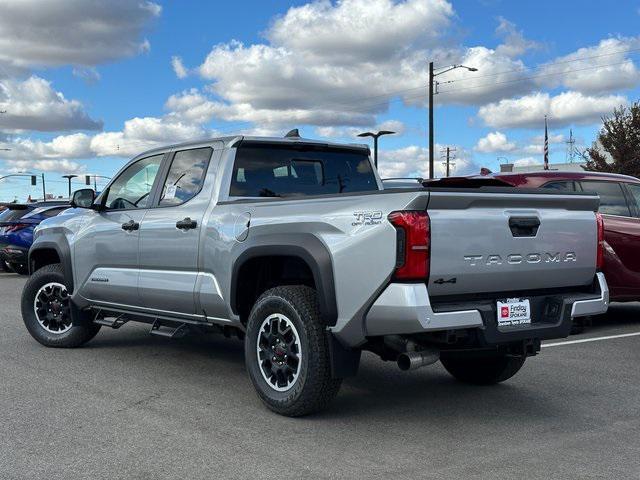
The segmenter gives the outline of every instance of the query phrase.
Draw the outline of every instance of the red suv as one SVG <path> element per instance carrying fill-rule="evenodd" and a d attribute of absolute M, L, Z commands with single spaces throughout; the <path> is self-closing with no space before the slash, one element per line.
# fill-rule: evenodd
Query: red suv
<path fill-rule="evenodd" d="M 634 177 L 622 175 L 590 172 L 575 172 L 545 171 L 528 173 L 497 173 L 487 176 L 498 179 L 515 187 L 528 188 L 545 188 L 577 192 L 584 191 L 597 192 L 600 197 L 600 212 L 604 221 L 605 236 L 604 271 L 610 290 L 611 301 L 636 301 L 640 299 L 640 180 Z M 484 176 L 475 178 L 488 178 Z"/>

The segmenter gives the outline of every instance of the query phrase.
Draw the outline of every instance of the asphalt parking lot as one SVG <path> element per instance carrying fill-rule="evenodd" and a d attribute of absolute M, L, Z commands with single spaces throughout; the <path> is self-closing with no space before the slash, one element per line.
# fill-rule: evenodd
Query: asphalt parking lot
<path fill-rule="evenodd" d="M 640 479 L 640 335 L 550 346 L 529 361 L 514 379 L 496 387 L 469 387 L 454 382 L 439 365 L 405 373 L 366 354 L 358 378 L 349 379 L 329 411 L 311 418 L 289 419 L 272 414 L 261 405 L 244 371 L 242 343 L 213 335 L 172 340 L 149 336 L 145 326 L 127 325 L 117 332 L 106 328 L 84 348 L 73 350 L 46 349 L 31 339 L 21 322 L 19 299 L 24 277 L 0 273 L 0 473 L 2 479 L 315 478 L 593 478 Z M 608 315 L 568 341 L 640 333 L 640 304 L 614 305 Z"/>

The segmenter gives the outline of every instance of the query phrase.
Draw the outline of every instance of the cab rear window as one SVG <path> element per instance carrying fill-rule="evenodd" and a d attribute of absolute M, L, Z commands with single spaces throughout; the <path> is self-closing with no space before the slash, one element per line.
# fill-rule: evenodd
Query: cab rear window
<path fill-rule="evenodd" d="M 230 190 L 230 196 L 239 197 L 276 197 L 300 195 L 322 195 L 374 191 L 379 189 L 368 155 L 363 151 L 299 146 L 288 148 L 279 145 L 249 144 L 238 147 Z"/>

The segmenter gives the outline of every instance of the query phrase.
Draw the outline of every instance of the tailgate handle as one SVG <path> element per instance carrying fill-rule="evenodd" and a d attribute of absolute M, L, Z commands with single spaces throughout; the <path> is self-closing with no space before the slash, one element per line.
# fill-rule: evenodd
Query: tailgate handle
<path fill-rule="evenodd" d="M 536 237 L 538 229 L 540 225 L 540 220 L 536 217 L 509 217 L 509 227 L 512 233 L 513 237 Z"/>

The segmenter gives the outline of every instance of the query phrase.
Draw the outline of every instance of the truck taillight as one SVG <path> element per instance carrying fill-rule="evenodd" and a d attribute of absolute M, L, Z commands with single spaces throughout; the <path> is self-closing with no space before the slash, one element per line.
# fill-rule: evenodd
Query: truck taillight
<path fill-rule="evenodd" d="M 396 268 L 394 278 L 398 280 L 409 281 L 415 280 L 426 281 L 429 275 L 430 251 L 430 220 L 426 211 L 398 211 L 390 213 L 387 219 L 396 227 L 397 235 Z"/>
<path fill-rule="evenodd" d="M 603 268 L 604 264 L 604 224 L 602 216 L 600 213 L 596 213 L 597 229 L 597 246 L 596 267 L 599 271 Z"/>

